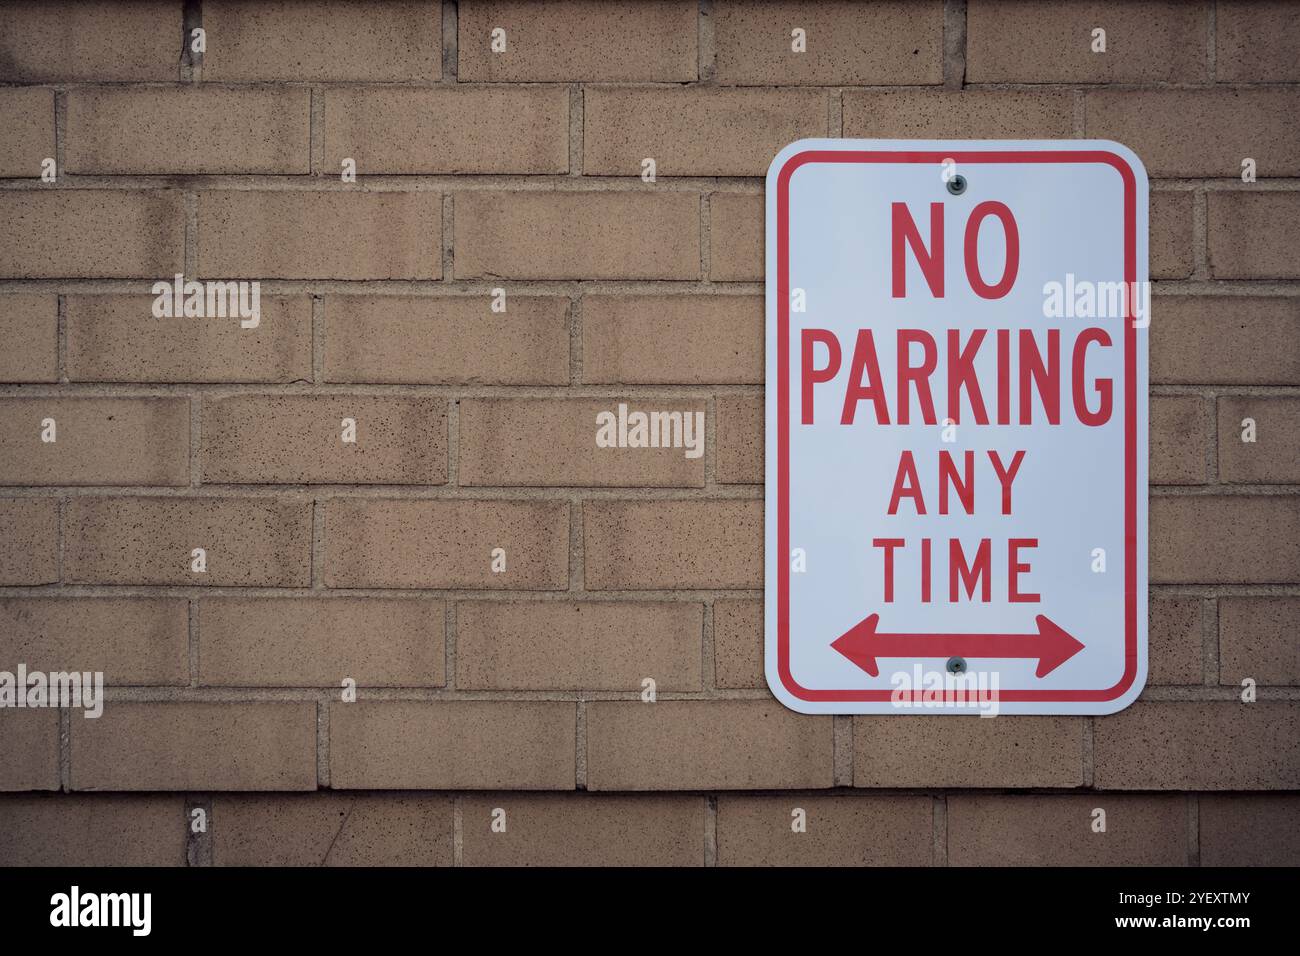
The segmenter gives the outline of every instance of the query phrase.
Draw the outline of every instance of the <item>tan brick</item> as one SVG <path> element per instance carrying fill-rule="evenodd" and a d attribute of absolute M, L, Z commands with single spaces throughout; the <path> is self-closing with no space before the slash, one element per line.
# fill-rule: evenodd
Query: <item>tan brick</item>
<path fill-rule="evenodd" d="M 569 381 L 570 339 L 567 297 L 506 296 L 506 313 L 493 313 L 489 296 L 426 297 L 370 296 L 329 296 L 325 303 L 325 380 L 331 382 L 445 384 L 566 385 Z"/>
<path fill-rule="evenodd" d="M 535 174 L 568 172 L 569 92 L 564 86 L 486 87 L 399 89 L 388 87 L 330 89 L 325 92 L 325 166 L 334 173 L 345 158 L 355 159 L 358 174 L 391 173 L 424 173 Z"/>
<path fill-rule="evenodd" d="M 1300 244 L 1300 193 L 1278 192 L 1252 194 L 1243 192 L 1211 192 L 1208 196 L 1207 240 L 1210 272 L 1218 279 L 1237 279 L 1300 278 L 1300 262 L 1291 252 Z"/>
<path fill-rule="evenodd" d="M 118 278 L 170 276 L 182 270 L 184 218 L 180 190 L 68 190 L 0 192 L 0 276 L 27 278 Z"/>
<path fill-rule="evenodd" d="M 170 0 L 145 0 L 124 4 L 75 0 L 21 0 L 0 5 L 0 82 L 25 82 L 59 80 L 103 82 L 177 80 L 182 39 L 182 6 Z"/>
<path fill-rule="evenodd" d="M 465 866 L 701 866 L 704 861 L 704 799 L 699 796 L 550 794 L 503 794 L 467 797 L 462 803 L 462 826 Z M 505 811 L 506 831 L 492 832 L 493 814 L 500 809 Z"/>
<path fill-rule="evenodd" d="M 212 826 L 213 864 L 222 866 L 452 866 L 452 802 L 447 796 L 419 794 L 346 794 L 321 792 L 290 795 L 219 795 L 213 799 Z"/>
<path fill-rule="evenodd" d="M 1295 635 L 1300 629 L 1300 597 L 1224 597 L 1218 601 L 1219 624 L 1220 683 L 1240 687 L 1242 680 L 1250 678 L 1263 685 L 1300 685 L 1300 657 L 1297 653 Z"/>
<path fill-rule="evenodd" d="M 204 482 L 257 483 L 441 484 L 447 480 L 447 411 L 444 399 L 354 395 L 322 396 L 241 395 L 205 400 L 202 407 L 202 470 Z M 355 442 L 343 442 L 342 422 L 351 418 L 355 425 Z"/>
<path fill-rule="evenodd" d="M 284 191 L 240 190 L 204 192 L 198 195 L 198 270 L 201 276 L 228 279 L 239 277 L 324 279 L 441 279 L 441 195 L 426 191 L 400 192 Z"/>
<path fill-rule="evenodd" d="M 53 708 L 33 709 L 6 708 L 0 709 L 0 791 L 57 790 L 60 786 L 59 755 L 59 710 Z"/>
<path fill-rule="evenodd" d="M 1300 298 L 1261 296 L 1178 296 L 1161 296 L 1155 301 L 1151 326 L 1150 363 L 1151 382 L 1161 384 L 1232 384 L 1289 385 L 1300 384 L 1300 349 L 1289 347 L 1300 334 Z"/>
<path fill-rule="evenodd" d="M 1249 705 L 1233 700 L 1182 702 L 1141 701 L 1118 713 L 1094 719 L 1094 745 L 1095 785 L 1100 789 L 1166 790 L 1256 790 L 1295 789 L 1300 785 L 1300 755 L 1293 744 L 1300 733 L 1300 703 L 1288 701 L 1258 701 Z"/>
<path fill-rule="evenodd" d="M 970 82 L 1103 83 L 1204 82 L 1208 77 L 1207 36 L 1207 8 L 1202 4 L 1172 2 L 1080 3 L 1063 5 L 1044 0 L 978 0 L 967 7 L 966 81 Z M 1106 33 L 1105 53 L 1093 52 L 1093 29 L 1102 28 Z"/>
<path fill-rule="evenodd" d="M 307 296 L 259 296 L 259 325 L 244 329 L 239 318 L 152 317 L 153 296 L 113 295 L 70 295 L 66 297 L 67 372 L 69 380 L 100 382 L 284 382 L 311 381 L 311 299 Z"/>
<path fill-rule="evenodd" d="M 741 599 L 723 599 L 715 602 L 713 613 L 715 672 L 715 686 L 724 689 L 760 688 L 765 686 L 764 655 L 763 605 L 761 600 Z"/>
<path fill-rule="evenodd" d="M 1149 461 L 1150 482 L 1154 484 L 1199 484 L 1207 481 L 1207 441 L 1209 406 L 1206 400 L 1198 396 L 1152 396 L 1149 401 L 1150 432 Z"/>
<path fill-rule="evenodd" d="M 1149 220 L 1149 270 L 1152 279 L 1184 279 L 1190 276 L 1194 267 L 1193 194 L 1187 191 L 1172 192 L 1159 191 L 1150 193 Z M 1162 308 L 1167 300 L 1162 298 L 1156 307 Z"/>
<path fill-rule="evenodd" d="M 1259 496 L 1195 496 L 1153 497 L 1150 503 L 1150 577 L 1153 583 L 1283 583 L 1300 581 L 1300 497 L 1275 495 Z"/>
<path fill-rule="evenodd" d="M 718 281 L 762 280 L 764 276 L 765 207 L 763 194 L 757 193 L 712 193 L 709 198 L 709 277 Z"/>
<path fill-rule="evenodd" d="M 56 382 L 59 376 L 58 365 L 58 300 L 55 294 L 0 294 L 0 340 L 6 344 L 0 355 L 0 382 Z"/>
<path fill-rule="evenodd" d="M 461 400 L 460 407 L 459 477 L 462 485 L 597 486 L 703 486 L 704 482 L 704 423 L 705 402 L 698 399 L 640 396 L 635 399 L 503 399 Z M 623 405 L 629 417 L 633 414 L 674 413 L 677 421 L 662 419 L 658 428 L 651 418 L 645 442 L 653 441 L 661 447 L 614 447 L 597 445 L 597 435 L 606 433 L 617 442 L 618 420 Z M 692 448 L 685 445 L 688 422 L 691 429 Z"/>
<path fill-rule="evenodd" d="M 309 172 L 310 91 L 305 88 L 259 89 L 185 85 L 172 88 L 124 88 L 102 87 L 73 88 L 67 95 L 67 139 L 65 163 L 69 172 L 84 174 L 243 174 L 266 173 L 304 174 Z"/>
<path fill-rule="evenodd" d="M 1001 795 L 951 795 L 947 799 L 947 838 L 949 866 L 1183 866 L 1188 864 L 1187 803 L 1183 796 L 1135 796 L 1102 794 L 1054 795 L 1013 794 Z M 1094 832 L 1096 809 L 1105 811 L 1105 832 Z"/>
<path fill-rule="evenodd" d="M 796 714 L 772 700 L 661 701 L 651 704 L 638 701 L 600 701 L 587 704 L 587 769 L 589 790 L 654 790 L 816 788 L 832 786 L 832 717 Z"/>
<path fill-rule="evenodd" d="M 110 866 L 186 866 L 185 804 L 182 795 L 103 795 L 20 796 L 0 800 L 0 817 L 6 824 L 0 827 L 0 860 L 11 866 L 69 867 Z"/>
<path fill-rule="evenodd" d="M 184 398 L 14 398 L 0 400 L 0 484 L 53 485 L 183 485 L 189 484 L 189 401 Z M 54 441 L 45 441 L 48 418 L 54 420 Z"/>
<path fill-rule="evenodd" d="M 312 701 L 209 703 L 205 702 L 157 703 L 109 701 L 99 719 L 77 719 L 71 722 L 70 747 L 71 785 L 74 790 L 313 790 L 316 786 L 316 704 Z"/>
<path fill-rule="evenodd" d="M 1228 482 L 1300 483 L 1300 400 L 1282 397 L 1236 396 L 1220 396 L 1218 400 L 1218 459 L 1220 481 Z M 1242 423 L 1249 418 L 1255 423 L 1253 443 L 1241 440 L 1245 429 Z"/>
<path fill-rule="evenodd" d="M 1292 82 L 1300 80 L 1300 36 L 1295 29 L 1295 8 L 1286 0 L 1218 0 L 1215 5 L 1215 71 L 1217 80 L 1235 82 Z"/>
<path fill-rule="evenodd" d="M 54 118 L 54 91 L 48 88 L 23 87 L 19 88 L 0 88 L 0 123 L 6 128 L 6 137 L 0 144 L 0 177 L 37 178 L 42 176 L 42 160 L 55 157 Z"/>
<path fill-rule="evenodd" d="M 1289 90 L 1191 90 L 1091 91 L 1085 95 L 1085 130 L 1088 137 L 1117 140 L 1132 148 L 1140 157 L 1152 178 L 1197 176 L 1240 178 L 1243 158 L 1256 159 L 1259 177 L 1297 175 L 1300 163 L 1295 154 L 1300 148 L 1300 121 L 1297 117 L 1297 96 Z M 1196 148 L 1189 148 L 1189 117 L 1195 117 Z"/>
<path fill-rule="evenodd" d="M 1201 865 L 1209 867 L 1240 866 L 1293 866 L 1300 857 L 1300 799 L 1295 795 L 1207 794 L 1199 797 L 1199 841 Z"/>
<path fill-rule="evenodd" d="M 764 483 L 764 405 L 762 396 L 719 396 L 715 401 L 717 420 L 717 480 L 721 483 Z"/>
<path fill-rule="evenodd" d="M 103 672 L 106 685 L 188 685 L 190 678 L 188 640 L 188 603 L 182 598 L 0 598 L 0 668 L 9 670 L 20 661 L 31 671 L 53 672 L 58 671 Z"/>
<path fill-rule="evenodd" d="M 589 295 L 582 299 L 583 380 L 590 383 L 701 384 L 761 383 L 764 378 L 764 304 L 760 296 L 696 295 L 647 296 Z"/>
<path fill-rule="evenodd" d="M 563 589 L 568 585 L 569 508 L 567 502 L 549 501 L 333 499 L 326 505 L 324 579 L 327 587 L 466 588 Z M 492 573 L 492 552 L 499 548 L 505 552 L 505 571 Z"/>
<path fill-rule="evenodd" d="M 458 80 L 505 82 L 532 81 L 571 82 L 594 81 L 689 81 L 698 77 L 697 5 L 686 0 L 649 0 L 613 2 L 606 0 L 573 0 L 539 5 L 517 0 L 467 0 L 458 6 Z M 493 53 L 490 47 L 492 30 L 504 29 L 508 43 L 504 52 Z"/>
<path fill-rule="evenodd" d="M 939 717 L 928 715 L 854 716 L 854 785 L 858 787 L 1043 788 L 1080 787 L 1083 783 L 1083 719 L 1070 717 L 1018 716 L 1013 718 Z"/>
<path fill-rule="evenodd" d="M 576 705 L 568 702 L 532 701 L 366 701 L 349 704 L 336 702 L 330 704 L 330 781 L 335 789 L 574 789 L 576 769 Z"/>
<path fill-rule="evenodd" d="M 493 277 L 579 279 L 692 279 L 700 277 L 699 195 L 681 192 L 533 191 L 479 191 L 458 193 L 454 199 L 455 278 Z"/>
<path fill-rule="evenodd" d="M 0 498 L 0 585 L 36 585 L 56 583 L 60 580 L 59 543 L 59 500 L 51 498 Z"/>
<path fill-rule="evenodd" d="M 900 138 L 1070 138 L 1074 133 L 1074 110 L 1072 93 L 1062 91 L 989 91 L 944 92 L 924 90 L 846 91 L 843 95 L 843 135 L 849 137 Z"/>
<path fill-rule="evenodd" d="M 583 173 L 591 175 L 641 176 L 643 158 L 654 158 L 657 176 L 762 176 L 773 158 L 788 143 L 803 138 L 827 135 L 827 101 L 822 91 L 789 89 L 724 89 L 697 87 L 670 88 L 587 88 L 584 93 Z"/>
<path fill-rule="evenodd" d="M 459 603 L 456 610 L 458 690 L 580 690 L 641 691 L 644 678 L 654 679 L 657 691 L 701 691 L 702 607 L 696 603 L 672 602 L 485 601 Z"/>
<path fill-rule="evenodd" d="M 759 4 L 722 0 L 714 5 L 712 15 L 716 61 L 715 78 L 719 83 L 750 85 L 838 85 L 929 84 L 943 81 L 943 3 L 933 0 L 920 3 L 890 2 L 862 4 L 840 0 L 823 0 L 813 3 L 781 2 Z M 793 53 L 791 32 L 796 26 L 806 31 L 806 51 Z"/>
<path fill-rule="evenodd" d="M 1200 685 L 1203 681 L 1203 665 L 1204 661 L 1201 600 L 1193 598 L 1151 598 L 1149 602 L 1148 655 L 1148 685 Z"/>
<path fill-rule="evenodd" d="M 348 677 L 359 687 L 436 687 L 445 684 L 445 604 L 433 599 L 329 597 L 325 598 L 212 598 L 199 602 L 200 685 L 246 687 L 337 687 Z"/>
<path fill-rule="evenodd" d="M 72 583 L 213 586 L 306 586 L 310 581 L 311 501 L 278 501 L 270 498 L 76 497 L 65 505 L 64 538 L 66 579 Z M 206 573 L 192 572 L 192 549 L 206 549 Z"/>
<path fill-rule="evenodd" d="M 203 26 L 211 39 L 203 59 L 203 80 L 332 81 L 336 80 L 431 81 L 441 78 L 441 6 L 433 0 L 406 0 L 402 2 L 319 0 L 267 3 L 256 0 L 207 0 L 203 8 Z"/>
<path fill-rule="evenodd" d="M 762 585 L 762 501 L 736 500 L 587 501 L 584 505 L 586 584 L 590 589 L 675 588 L 756 588 Z"/>
<path fill-rule="evenodd" d="M 719 866 L 929 866 L 933 861 L 933 801 L 929 796 L 825 795 L 799 794 L 762 796 L 724 794 L 717 799 L 717 850 Z M 798 833 L 792 829 L 795 809 L 803 810 L 806 830 Z"/>

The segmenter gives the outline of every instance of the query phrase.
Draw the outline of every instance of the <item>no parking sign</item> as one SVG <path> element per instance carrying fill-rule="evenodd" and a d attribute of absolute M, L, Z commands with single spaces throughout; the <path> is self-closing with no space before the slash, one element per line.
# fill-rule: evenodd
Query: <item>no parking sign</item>
<path fill-rule="evenodd" d="M 1128 705 L 1144 686 L 1147 662 L 1147 324 L 1147 177 L 1137 156 L 1119 144 L 1097 141 L 890 141 L 802 140 L 778 153 L 767 176 L 766 669 L 770 689 L 790 708 L 808 713 L 1110 713 Z"/>

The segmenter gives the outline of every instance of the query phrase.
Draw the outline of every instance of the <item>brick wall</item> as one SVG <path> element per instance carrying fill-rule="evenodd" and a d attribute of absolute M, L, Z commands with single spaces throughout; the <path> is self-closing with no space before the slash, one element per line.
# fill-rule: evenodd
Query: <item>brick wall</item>
<path fill-rule="evenodd" d="M 1300 22 L 1291 3 L 731 2 L 191 2 L 13 3 L 0 7 L 0 428 L 0 668 L 104 670 L 110 685 L 102 718 L 48 709 L 0 710 L 0 863 L 891 863 L 896 864 L 1300 862 Z M 781 145 L 807 137 L 1109 137 L 1133 147 L 1152 175 L 1151 676 L 1142 700 L 1114 717 L 801 717 L 775 703 L 762 682 L 763 173 Z M 705 454 L 594 452 L 590 421 L 620 401 L 705 413 Z M 151 284 L 181 271 L 194 278 L 261 280 L 261 321 L 151 317 Z M 808 52 L 789 53 L 791 28 L 807 29 Z M 359 423 L 356 444 L 340 443 L 341 419 Z M 1107 29 L 1107 53 L 1088 50 L 1095 26 Z M 807 811 L 808 833 L 791 832 L 792 809 Z M 1241 419 L 1257 421 L 1257 442 L 1240 441 Z M 641 181 L 644 157 L 656 158 L 658 181 Z M 39 180 L 45 157 L 57 161 L 57 182 Z M 640 700 L 645 677 L 657 681 L 657 703 Z M 57 421 L 57 442 L 41 442 L 42 420 Z M 343 159 L 356 160 L 357 182 L 340 181 Z M 1107 833 L 1091 832 L 1096 807 L 1107 810 Z M 205 52 L 184 42 L 201 26 Z"/>

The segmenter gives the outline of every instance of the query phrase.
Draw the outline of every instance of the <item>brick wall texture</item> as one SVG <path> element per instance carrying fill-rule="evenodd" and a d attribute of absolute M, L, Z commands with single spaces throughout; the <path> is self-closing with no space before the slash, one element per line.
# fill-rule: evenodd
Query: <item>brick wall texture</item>
<path fill-rule="evenodd" d="M 0 669 L 105 671 L 104 715 L 0 707 L 0 864 L 1241 864 L 1300 863 L 1300 16 L 1293 2 L 744 2 L 143 0 L 127 4 L 73 1 L 0 5 Z M 1139 702 L 1113 717 L 803 717 L 774 702 L 762 679 L 763 179 L 774 152 L 798 137 L 1116 138 L 1136 150 L 1151 174 L 1151 678 Z M 594 414 L 619 405 L 703 413 L 702 455 L 594 449 Z M 174 276 L 261 282 L 261 320 L 151 316 L 152 283 Z M 790 52 L 792 29 L 806 30 L 807 52 Z M 1091 52 L 1093 28 L 1107 30 L 1107 52 Z"/>

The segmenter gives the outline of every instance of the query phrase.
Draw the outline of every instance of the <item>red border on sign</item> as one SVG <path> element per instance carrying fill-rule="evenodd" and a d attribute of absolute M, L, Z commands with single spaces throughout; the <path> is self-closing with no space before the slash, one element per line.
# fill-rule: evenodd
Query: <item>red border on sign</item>
<path fill-rule="evenodd" d="M 777 178 L 778 444 L 778 555 L 790 554 L 789 335 L 789 184 L 794 171 L 809 163 L 939 163 L 954 159 L 958 164 L 999 163 L 1101 163 L 1117 169 L 1124 183 L 1125 353 L 1124 357 L 1125 439 L 1125 670 L 1118 683 L 1103 690 L 1008 690 L 997 693 L 1001 701 L 1100 702 L 1115 700 L 1130 689 L 1137 677 L 1137 504 L 1136 339 L 1130 298 L 1136 282 L 1136 178 L 1126 159 L 1106 150 L 1069 150 L 964 152 L 831 150 L 807 150 L 791 156 L 782 166 Z M 790 666 L 790 561 L 779 559 L 777 602 L 778 675 L 786 691 L 799 700 L 831 702 L 889 701 L 894 691 L 888 689 L 821 690 L 802 687 L 793 677 Z"/>

